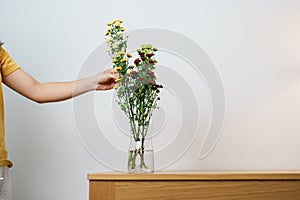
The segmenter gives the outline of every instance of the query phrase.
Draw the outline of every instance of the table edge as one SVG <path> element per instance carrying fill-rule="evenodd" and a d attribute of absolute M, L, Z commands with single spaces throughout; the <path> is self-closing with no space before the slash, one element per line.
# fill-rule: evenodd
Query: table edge
<path fill-rule="evenodd" d="M 152 173 L 134 173 L 108 172 L 94 173 L 88 174 L 88 181 L 111 181 L 134 180 L 154 181 L 165 180 L 187 180 L 185 181 L 192 180 L 300 180 L 300 170 L 298 171 L 164 171 Z"/>

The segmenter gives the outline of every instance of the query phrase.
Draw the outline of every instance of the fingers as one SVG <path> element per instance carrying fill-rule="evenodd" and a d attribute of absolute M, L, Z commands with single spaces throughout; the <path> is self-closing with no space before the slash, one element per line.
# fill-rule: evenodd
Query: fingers
<path fill-rule="evenodd" d="M 118 72 L 113 68 L 108 70 L 111 72 L 109 73 L 114 74 L 118 74 Z"/>
<path fill-rule="evenodd" d="M 104 70 L 101 74 L 100 72 L 100 77 L 99 80 L 98 78 L 99 82 L 105 81 L 103 82 L 108 81 L 110 80 L 108 79 L 112 79 L 116 80 L 119 77 L 118 72 L 114 69 L 111 68 L 109 69 Z"/>
<path fill-rule="evenodd" d="M 115 69 L 111 68 L 109 69 L 107 69 L 100 73 L 98 79 L 98 85 L 96 90 L 108 90 L 113 88 L 117 88 L 117 84 L 116 82 L 119 77 L 119 75 L 117 71 Z"/>
<path fill-rule="evenodd" d="M 110 69 L 111 77 L 115 80 L 119 78 L 119 76 L 118 72 L 114 69 Z"/>

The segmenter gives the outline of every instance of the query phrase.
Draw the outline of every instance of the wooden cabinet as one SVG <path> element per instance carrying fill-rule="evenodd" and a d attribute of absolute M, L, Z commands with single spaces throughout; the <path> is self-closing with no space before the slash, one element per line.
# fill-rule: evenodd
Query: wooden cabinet
<path fill-rule="evenodd" d="M 240 171 L 212 171 L 208 172 L 200 171 L 177 171 L 175 172 L 161 172 L 142 174 L 120 173 L 97 173 L 88 175 L 89 183 L 89 199 L 92 200 L 165 200 L 199 200 L 203 199 L 208 200 L 213 199 L 224 200 L 233 199 L 278 200 L 300 200 L 300 171 L 269 171 L 265 172 L 259 171 L 246 172 Z"/>

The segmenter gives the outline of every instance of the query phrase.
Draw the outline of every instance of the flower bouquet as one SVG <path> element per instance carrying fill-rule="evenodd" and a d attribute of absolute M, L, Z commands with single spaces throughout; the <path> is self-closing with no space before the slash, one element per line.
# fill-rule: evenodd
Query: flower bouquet
<path fill-rule="evenodd" d="M 148 132 L 153 110 L 158 108 L 157 103 L 160 100 L 159 93 L 162 86 L 156 83 L 156 77 L 154 71 L 156 68 L 157 61 L 154 54 L 159 50 L 150 44 L 144 44 L 136 50 L 137 54 L 137 58 L 132 62 L 130 62 L 133 56 L 131 53 L 127 52 L 127 42 L 128 36 L 124 35 L 125 28 L 122 25 L 122 20 L 114 20 L 106 24 L 108 28 L 105 33 L 106 41 L 108 48 L 108 53 L 112 59 L 112 65 L 119 74 L 119 78 L 116 80 L 117 84 L 116 88 L 118 100 L 117 101 L 123 111 L 128 118 L 131 131 L 131 143 L 128 154 L 128 172 L 154 172 L 154 151 L 152 147 L 148 148 Z"/>

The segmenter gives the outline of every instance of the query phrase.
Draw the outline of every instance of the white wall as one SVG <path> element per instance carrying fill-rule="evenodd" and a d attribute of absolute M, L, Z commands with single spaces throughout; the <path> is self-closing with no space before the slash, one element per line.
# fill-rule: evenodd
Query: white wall
<path fill-rule="evenodd" d="M 225 89 L 226 99 L 226 118 L 221 138 L 210 155 L 201 160 L 197 158 L 202 138 L 198 137 L 187 152 L 176 162 L 165 170 L 182 169 L 210 170 L 215 169 L 241 170 L 262 169 L 300 169 L 299 123 L 300 109 L 300 12 L 300 2 L 296 0 L 255 0 L 199 1 L 195 0 L 179 1 L 138 1 L 54 0 L 31 0 L 23 1 L 11 0 L 1 2 L 0 23 L 0 38 L 6 42 L 5 47 L 21 67 L 42 82 L 51 81 L 63 81 L 75 79 L 88 55 L 104 40 L 105 23 L 111 19 L 120 18 L 126 22 L 126 29 L 131 30 L 147 27 L 170 29 L 187 36 L 204 48 L 221 75 Z M 72 100 L 64 102 L 41 105 L 32 102 L 5 88 L 5 97 L 7 145 L 14 164 L 12 168 L 14 199 L 39 200 L 65 199 L 76 200 L 87 199 L 88 189 L 87 173 L 111 170 L 97 161 L 86 151 L 77 136 L 73 113 Z"/>

